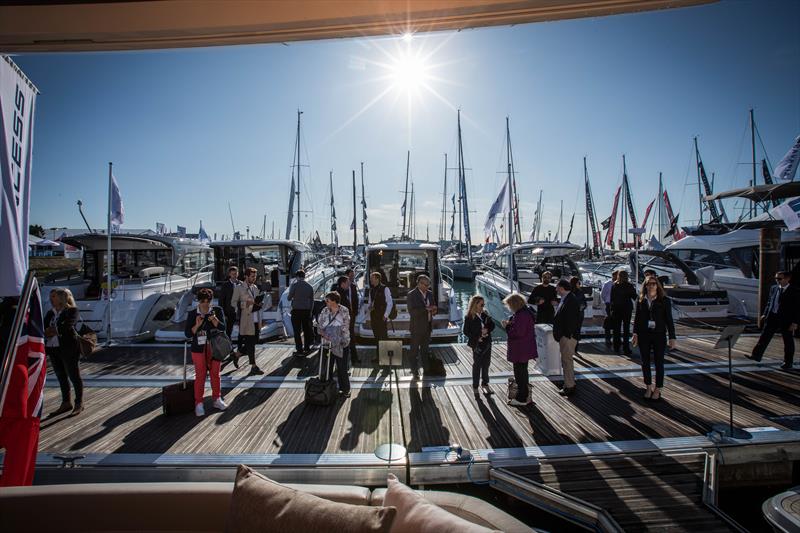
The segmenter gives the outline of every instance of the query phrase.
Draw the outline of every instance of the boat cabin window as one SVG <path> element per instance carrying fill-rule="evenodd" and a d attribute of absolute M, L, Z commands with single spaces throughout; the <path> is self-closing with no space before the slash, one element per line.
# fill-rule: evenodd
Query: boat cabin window
<path fill-rule="evenodd" d="M 285 248 L 278 245 L 266 245 L 262 246 L 222 246 L 215 249 L 215 277 L 218 282 L 227 279 L 227 267 L 236 265 L 239 269 L 240 279 L 242 279 L 244 270 L 251 267 L 255 268 L 257 272 L 257 284 L 262 285 L 268 282 L 273 286 L 277 286 L 276 281 L 280 282 L 280 274 L 288 274 L 286 266 Z"/>
<path fill-rule="evenodd" d="M 160 250 L 113 250 L 112 276 L 119 279 L 130 279 L 137 278 L 140 271 L 145 268 L 158 266 L 162 266 L 168 272 L 172 266 L 172 251 L 167 249 Z M 85 295 L 89 298 L 100 296 L 100 287 L 107 273 L 106 251 L 84 251 L 83 262 L 83 271 L 84 279 L 90 280 Z"/>
<path fill-rule="evenodd" d="M 418 275 L 425 274 L 432 278 L 432 289 L 437 295 L 438 287 L 437 279 L 438 273 L 436 254 L 435 250 L 378 250 L 369 252 L 369 272 L 381 271 L 384 283 L 390 288 L 393 297 L 403 297 L 411 290 L 416 287 L 416 280 Z"/>

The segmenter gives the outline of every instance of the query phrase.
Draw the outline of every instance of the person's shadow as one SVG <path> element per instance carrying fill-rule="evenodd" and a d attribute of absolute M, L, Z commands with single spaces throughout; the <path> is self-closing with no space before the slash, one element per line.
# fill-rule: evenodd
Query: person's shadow
<path fill-rule="evenodd" d="M 430 387 L 422 387 L 416 382 L 412 382 L 409 392 L 410 411 L 408 416 L 409 426 L 408 444 L 407 448 L 409 452 L 420 452 L 423 446 L 437 446 L 450 445 L 450 430 L 443 424 L 439 407 L 433 397 Z"/>
<path fill-rule="evenodd" d="M 344 403 L 342 398 L 336 397 L 333 404 L 327 406 L 309 405 L 303 401 L 297 404 L 286 417 L 284 421 L 276 427 L 277 437 L 272 444 L 279 447 L 278 453 L 285 454 L 312 453 L 325 453 L 328 449 L 329 440 L 337 421 L 339 412 Z"/>
<path fill-rule="evenodd" d="M 393 399 L 393 393 L 391 389 L 391 381 L 392 373 L 385 369 L 378 376 L 379 370 L 375 367 L 369 377 L 375 378 L 375 383 L 386 384 L 388 379 L 389 389 L 361 387 L 356 397 L 349 403 L 348 418 L 350 425 L 348 432 L 341 438 L 340 447 L 341 451 L 352 451 L 357 449 L 361 434 L 372 435 L 379 426 L 386 412 L 392 407 Z"/>

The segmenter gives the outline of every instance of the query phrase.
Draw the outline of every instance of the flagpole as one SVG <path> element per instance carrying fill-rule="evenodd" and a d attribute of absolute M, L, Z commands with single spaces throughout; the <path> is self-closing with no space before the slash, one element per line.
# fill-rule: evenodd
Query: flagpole
<path fill-rule="evenodd" d="M 111 306 L 112 284 L 111 280 L 112 272 L 112 264 L 113 260 L 112 255 L 111 232 L 112 206 L 113 170 L 113 163 L 109 161 L 108 186 L 108 202 L 107 225 L 107 254 L 106 258 L 107 266 L 107 293 L 106 316 L 107 325 L 106 326 L 106 345 L 109 346 L 112 341 L 111 312 Z"/>

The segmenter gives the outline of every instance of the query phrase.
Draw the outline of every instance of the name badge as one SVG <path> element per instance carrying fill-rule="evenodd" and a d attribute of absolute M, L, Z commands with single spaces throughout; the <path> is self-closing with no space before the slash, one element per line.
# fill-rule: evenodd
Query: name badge
<path fill-rule="evenodd" d="M 651 320 L 649 320 L 648 323 L 648 329 L 655 329 L 656 326 L 655 321 Z"/>
<path fill-rule="evenodd" d="M 207 336 L 204 331 L 202 334 L 198 334 L 197 337 L 197 344 L 201 346 L 206 344 L 207 338 Z"/>

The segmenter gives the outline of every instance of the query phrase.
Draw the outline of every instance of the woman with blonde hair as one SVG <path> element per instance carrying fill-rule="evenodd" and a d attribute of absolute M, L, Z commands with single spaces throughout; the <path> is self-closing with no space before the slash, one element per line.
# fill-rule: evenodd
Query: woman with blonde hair
<path fill-rule="evenodd" d="M 676 336 L 674 323 L 672 315 L 672 302 L 666 295 L 658 279 L 654 277 L 648 277 L 644 284 L 637 302 L 632 341 L 634 346 L 639 345 L 641 354 L 643 377 L 646 388 L 644 398 L 650 400 L 660 400 L 664 381 L 664 356 L 668 338 L 669 347 L 674 349 Z M 651 366 L 651 354 L 656 370 L 656 385 L 652 387 Z"/>
<path fill-rule="evenodd" d="M 46 343 L 46 353 L 60 385 L 62 400 L 60 407 L 49 415 L 54 416 L 69 412 L 74 416 L 83 411 L 83 384 L 79 368 L 80 349 L 77 338 L 75 326 L 79 319 L 79 315 L 73 295 L 69 289 L 61 288 L 51 290 L 49 298 L 52 308 L 47 312 L 44 318 Z M 75 404 L 71 402 L 70 381 L 75 391 Z"/>
<path fill-rule="evenodd" d="M 528 361 L 538 357 L 535 334 L 535 311 L 527 303 L 524 297 L 518 293 L 512 293 L 503 300 L 503 304 L 514 314 L 501 323 L 507 333 L 507 360 L 513 364 L 514 378 L 517 385 L 517 394 L 515 398 L 510 399 L 508 403 L 513 406 L 526 406 L 528 402 Z"/>
<path fill-rule="evenodd" d="M 479 393 L 479 382 L 482 381 L 482 387 L 484 394 L 489 395 L 493 393 L 489 385 L 489 368 L 491 360 L 492 337 L 491 333 L 494 329 L 495 325 L 491 317 L 485 310 L 485 299 L 478 294 L 470 298 L 467 314 L 464 320 L 463 333 L 467 338 L 467 345 L 472 349 L 473 357 L 472 371 L 473 383 L 473 392 L 477 397 Z"/>

